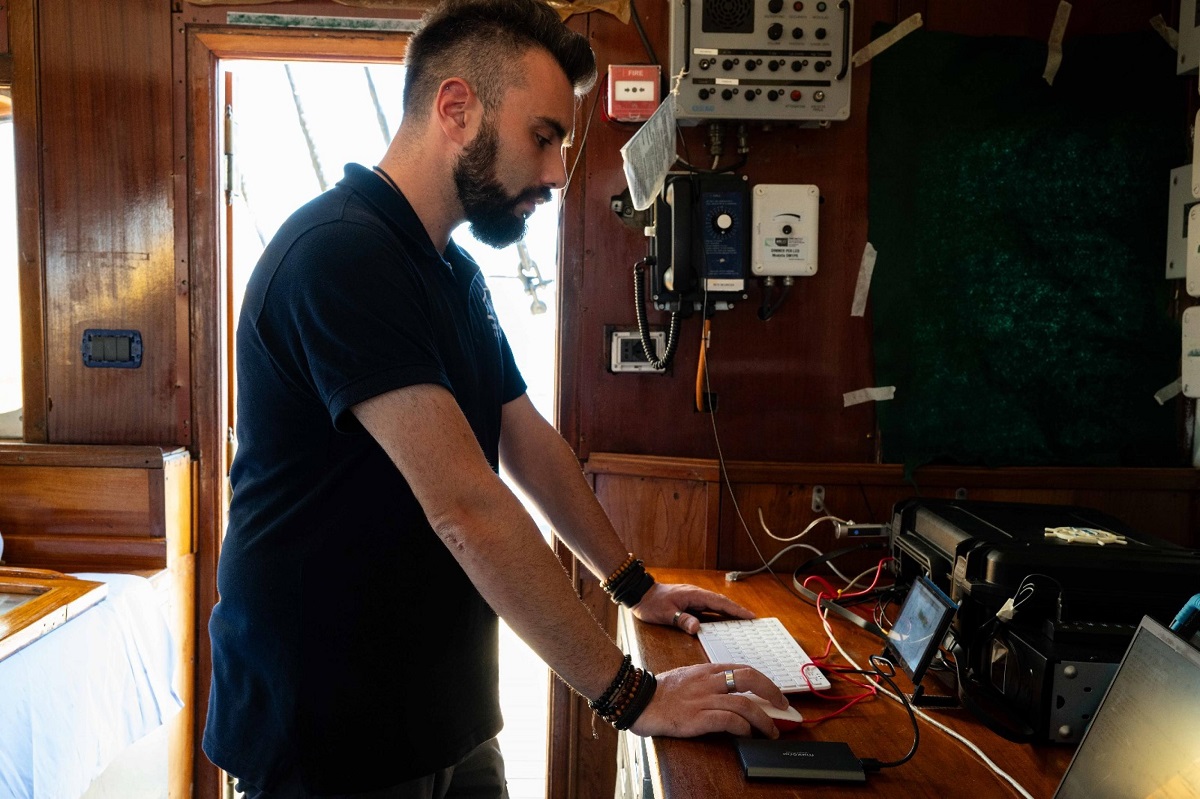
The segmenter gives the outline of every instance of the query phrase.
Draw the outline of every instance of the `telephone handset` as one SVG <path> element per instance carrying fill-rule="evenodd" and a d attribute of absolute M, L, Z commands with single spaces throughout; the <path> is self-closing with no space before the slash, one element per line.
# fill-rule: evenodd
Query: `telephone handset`
<path fill-rule="evenodd" d="M 655 234 L 653 241 L 650 293 L 656 308 L 679 313 L 685 317 L 702 310 L 705 316 L 716 310 L 732 307 L 733 302 L 746 298 L 745 288 L 748 265 L 750 222 L 750 194 L 748 185 L 742 178 L 723 174 L 670 176 L 656 205 Z"/>

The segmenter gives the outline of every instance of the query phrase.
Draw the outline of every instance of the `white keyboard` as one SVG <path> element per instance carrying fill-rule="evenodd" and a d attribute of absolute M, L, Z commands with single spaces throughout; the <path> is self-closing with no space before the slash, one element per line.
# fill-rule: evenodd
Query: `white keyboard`
<path fill-rule="evenodd" d="M 785 693 L 796 693 L 810 690 L 809 685 L 801 675 L 801 669 L 813 661 L 777 618 L 769 617 L 749 620 L 733 620 L 701 623 L 698 638 L 712 663 L 731 663 L 749 665 L 767 676 Z M 824 690 L 830 688 L 830 683 L 823 673 L 813 665 L 804 670 L 813 690 Z"/>

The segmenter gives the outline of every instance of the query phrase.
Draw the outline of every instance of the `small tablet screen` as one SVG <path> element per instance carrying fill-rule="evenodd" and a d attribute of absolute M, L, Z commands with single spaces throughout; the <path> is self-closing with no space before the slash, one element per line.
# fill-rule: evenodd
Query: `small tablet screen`
<path fill-rule="evenodd" d="M 918 684 L 938 649 L 957 607 L 943 592 L 926 577 L 920 576 L 912 585 L 901 607 L 898 618 L 888 634 L 886 647 L 888 652 L 914 684 Z"/>

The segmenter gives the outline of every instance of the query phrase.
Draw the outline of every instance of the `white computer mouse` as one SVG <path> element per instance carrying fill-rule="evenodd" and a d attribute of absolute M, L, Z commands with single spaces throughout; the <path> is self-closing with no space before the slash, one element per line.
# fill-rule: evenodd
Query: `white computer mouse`
<path fill-rule="evenodd" d="M 787 731 L 798 727 L 803 721 L 802 714 L 789 704 L 786 709 L 777 708 L 767 700 L 753 693 L 746 692 L 741 694 L 757 704 L 774 720 L 777 727 L 782 731 Z"/>

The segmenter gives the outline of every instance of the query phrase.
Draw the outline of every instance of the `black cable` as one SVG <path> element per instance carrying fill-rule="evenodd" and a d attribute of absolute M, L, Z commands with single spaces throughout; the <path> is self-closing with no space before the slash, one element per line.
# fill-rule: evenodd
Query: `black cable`
<path fill-rule="evenodd" d="M 872 519 L 877 518 L 874 513 L 869 497 L 862 482 L 858 481 L 858 486 L 860 493 L 863 498 L 867 512 L 867 518 Z"/>
<path fill-rule="evenodd" d="M 860 758 L 860 762 L 866 771 L 873 772 L 886 768 L 893 768 L 902 765 L 912 759 L 916 752 L 919 744 L 919 727 L 911 703 L 890 677 L 894 672 L 894 667 L 889 660 L 879 655 L 874 655 L 868 661 L 876 668 L 872 671 L 856 670 L 841 673 L 856 673 L 868 676 L 876 676 L 884 680 L 895 694 L 900 697 L 901 702 L 907 712 L 914 731 L 914 739 L 911 747 L 907 754 L 897 760 L 891 761 L 882 761 L 872 758 Z M 881 668 L 881 664 L 886 664 L 891 674 L 887 673 Z"/>
<path fill-rule="evenodd" d="M 774 282 L 772 278 L 766 278 L 760 282 L 762 293 L 762 299 L 758 313 L 758 317 L 764 321 L 769 318 L 772 301 L 771 296 L 774 292 Z"/>
<path fill-rule="evenodd" d="M 785 278 L 782 291 L 778 299 L 768 305 L 768 298 L 767 287 L 764 280 L 764 290 L 763 303 L 759 310 L 758 315 L 759 319 L 763 321 L 769 320 L 778 310 L 786 299 L 791 289 L 794 281 Z"/>
<path fill-rule="evenodd" d="M 841 68 L 835 80 L 842 80 L 846 75 L 850 67 L 850 41 L 851 9 L 849 0 L 842 0 L 837 7 L 843 11 L 843 24 L 842 61 Z"/>
<path fill-rule="evenodd" d="M 671 314 L 666 349 L 661 359 L 657 357 L 656 350 L 650 338 L 644 304 L 642 284 L 646 265 L 651 261 L 650 256 L 639 260 L 633 267 L 635 313 L 640 339 L 644 354 L 651 367 L 656 370 L 665 370 L 673 358 L 678 341 L 679 316 L 677 312 Z"/>
<path fill-rule="evenodd" d="M 631 19 L 652 64 L 659 65 L 661 64 L 651 44 L 645 31 L 634 1 L 630 0 L 629 5 L 630 5 Z"/>
<path fill-rule="evenodd" d="M 719 169 L 712 169 L 695 166 L 682 158 L 677 158 L 676 163 L 680 165 L 685 171 L 696 174 L 725 174 L 732 173 L 744 167 L 747 162 L 747 156 L 742 153 L 737 161 L 730 165 Z M 686 143 L 685 145 L 685 155 L 686 153 Z"/>

